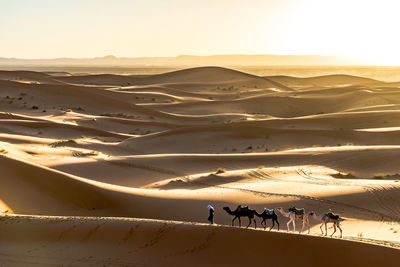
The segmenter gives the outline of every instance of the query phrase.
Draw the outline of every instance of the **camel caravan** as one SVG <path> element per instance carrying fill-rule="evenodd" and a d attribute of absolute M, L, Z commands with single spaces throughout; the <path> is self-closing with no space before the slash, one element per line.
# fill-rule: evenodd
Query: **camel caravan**
<path fill-rule="evenodd" d="M 229 215 L 234 216 L 232 220 L 232 227 L 236 219 L 238 219 L 239 227 L 241 227 L 241 217 L 246 217 L 250 220 L 246 228 L 247 228 L 254 222 L 255 229 L 257 228 L 255 216 L 256 217 L 262 218 L 261 225 L 265 230 L 267 226 L 266 220 L 272 220 L 272 224 L 269 230 L 273 229 L 276 223 L 279 232 L 279 226 L 278 217 L 276 211 L 280 213 L 283 216 L 290 219 L 287 223 L 287 232 L 290 228 L 290 224 L 294 225 L 293 226 L 293 231 L 296 231 L 296 226 L 295 224 L 297 220 L 302 223 L 302 226 L 298 233 L 302 233 L 306 227 L 310 234 L 310 227 L 309 218 L 310 216 L 321 223 L 320 228 L 323 236 L 327 235 L 327 224 L 333 224 L 334 230 L 330 237 L 332 237 L 339 228 L 340 232 L 340 239 L 342 236 L 342 230 L 340 224 L 345 219 L 336 214 L 335 214 L 330 210 L 326 213 L 321 216 L 319 216 L 313 211 L 307 214 L 304 209 L 299 209 L 295 207 L 289 208 L 287 213 L 282 207 L 274 209 L 266 209 L 260 214 L 255 210 L 251 209 L 247 206 L 243 206 L 239 205 L 235 210 L 232 210 L 228 207 L 222 207 Z M 325 232 L 324 234 L 323 227 L 325 225 Z"/>

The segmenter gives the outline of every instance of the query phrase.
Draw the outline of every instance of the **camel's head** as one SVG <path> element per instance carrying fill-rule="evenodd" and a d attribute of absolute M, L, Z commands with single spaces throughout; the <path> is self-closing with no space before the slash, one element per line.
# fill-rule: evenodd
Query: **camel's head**
<path fill-rule="evenodd" d="M 223 210 L 228 211 L 231 209 L 228 207 L 223 207 Z"/>
<path fill-rule="evenodd" d="M 281 211 L 284 209 L 282 207 L 278 207 L 277 209 L 276 207 L 276 210 Z"/>
<path fill-rule="evenodd" d="M 311 216 L 313 216 L 315 214 L 312 210 L 309 214 Z"/>

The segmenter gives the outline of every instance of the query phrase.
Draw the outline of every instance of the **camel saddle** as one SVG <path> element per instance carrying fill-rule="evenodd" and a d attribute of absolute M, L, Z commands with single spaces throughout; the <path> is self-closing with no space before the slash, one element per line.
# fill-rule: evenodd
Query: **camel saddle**
<path fill-rule="evenodd" d="M 242 211 L 250 209 L 247 207 L 249 206 L 238 206 L 239 210 L 243 210 Z"/>
<path fill-rule="evenodd" d="M 339 215 L 337 214 L 335 214 L 331 212 L 330 212 L 326 214 L 328 217 L 334 220 L 335 220 L 339 219 Z"/>
<path fill-rule="evenodd" d="M 275 213 L 274 210 L 275 209 L 265 209 L 265 211 L 264 211 L 267 215 L 271 215 Z"/>
<path fill-rule="evenodd" d="M 300 209 L 298 209 L 294 207 L 290 208 L 289 207 L 289 212 L 293 212 L 297 215 L 304 215 L 305 213 L 305 212 L 304 208 Z"/>

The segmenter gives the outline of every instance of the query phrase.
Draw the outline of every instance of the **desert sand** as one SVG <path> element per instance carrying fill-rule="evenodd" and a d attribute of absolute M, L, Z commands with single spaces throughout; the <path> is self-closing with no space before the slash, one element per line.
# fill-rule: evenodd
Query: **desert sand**
<path fill-rule="evenodd" d="M 0 71 L 0 263 L 6 266 L 208 266 L 257 264 L 275 266 L 398 266 L 400 258 L 400 110 L 399 83 L 342 74 L 303 78 L 285 75 L 259 76 L 221 67 L 200 67 L 152 75 L 83 74 L 24 71 Z M 287 231 L 287 219 L 278 213 L 280 228 L 270 231 L 260 228 L 260 218 L 256 217 L 257 227 L 245 228 L 248 218 L 242 218 L 242 228 L 230 226 L 232 217 L 221 208 L 228 206 L 233 209 L 239 205 L 247 205 L 261 213 L 264 209 L 298 207 L 321 215 L 331 210 L 342 217 L 343 238 L 337 231 L 332 238 L 321 236 L 319 221 L 309 218 L 311 225 L 310 234 L 297 232 L 302 224 L 297 222 L 295 231 Z M 215 225 L 207 224 L 208 203 L 215 207 Z"/>

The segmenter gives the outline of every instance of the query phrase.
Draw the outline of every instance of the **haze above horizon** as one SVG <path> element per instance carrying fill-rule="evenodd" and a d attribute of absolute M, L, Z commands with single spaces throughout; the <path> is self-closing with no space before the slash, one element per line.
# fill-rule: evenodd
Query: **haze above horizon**
<path fill-rule="evenodd" d="M 400 17 L 396 14 L 400 6 L 397 1 L 385 0 L 378 1 L 340 0 L 332 2 L 313 0 L 251 0 L 247 1 L 229 0 L 213 1 L 209 0 L 195 1 L 172 0 L 168 1 L 154 0 L 140 1 L 117 0 L 113 1 L 99 0 L 71 1 L 52 0 L 19 0 L 15 1 L 1 1 L 0 7 L 3 12 L 0 18 L 0 57 L 31 58 L 90 58 L 113 54 L 118 57 L 148 57 L 157 56 L 196 55 L 200 56 L 225 54 L 266 55 L 338 55 L 351 57 L 366 64 L 389 65 L 400 65 L 400 55 L 397 51 L 400 44 L 400 38 L 393 27 L 400 24 Z"/>

